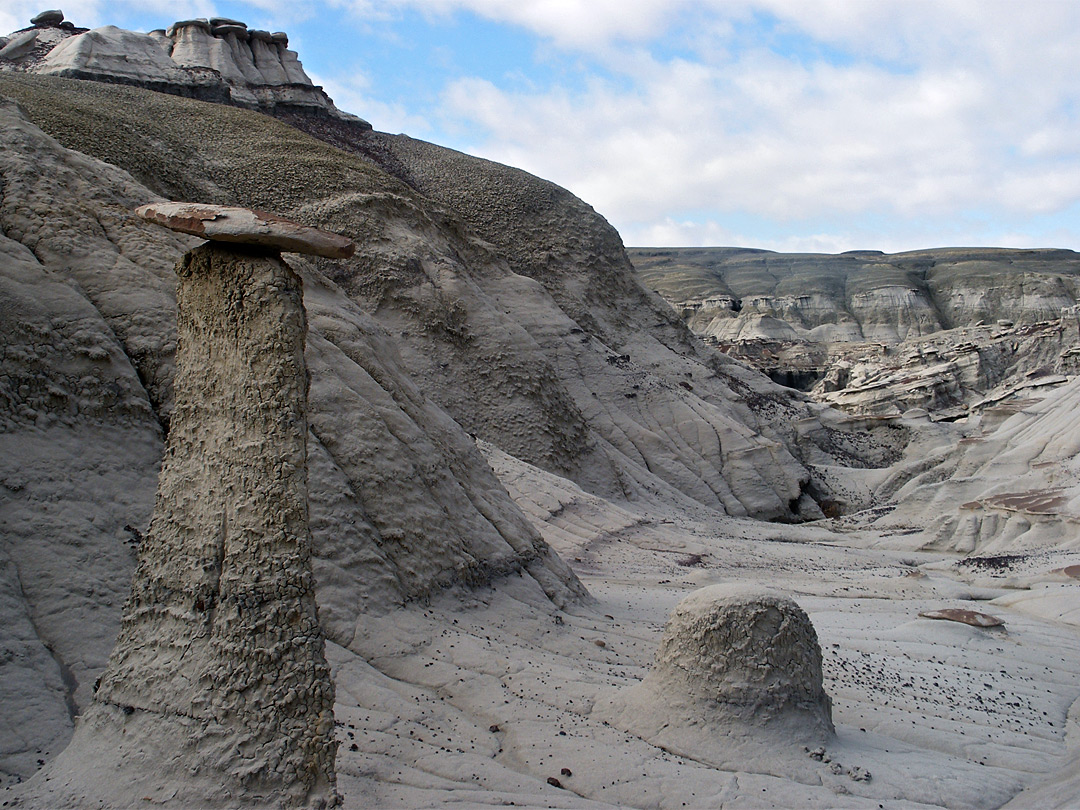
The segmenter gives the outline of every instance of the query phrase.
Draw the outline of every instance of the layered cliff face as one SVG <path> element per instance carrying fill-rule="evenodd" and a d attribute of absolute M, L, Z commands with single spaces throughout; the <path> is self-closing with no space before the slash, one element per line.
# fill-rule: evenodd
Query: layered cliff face
<path fill-rule="evenodd" d="M 890 254 L 862 250 L 841 254 L 780 254 L 769 251 L 734 248 L 635 248 L 628 251 L 642 284 L 656 290 L 694 320 L 698 331 L 721 340 L 757 337 L 750 323 L 757 316 L 774 317 L 789 325 L 797 339 L 814 342 L 869 341 L 892 343 L 958 327 L 1007 320 L 1026 325 L 1059 317 L 1063 307 L 1074 306 L 1080 293 L 1080 256 L 1069 250 L 1016 250 L 985 248 L 948 248 Z"/>
<path fill-rule="evenodd" d="M 1076 326 L 1076 305 L 1080 291 L 1080 256 L 1068 250 L 940 249 L 889 255 L 864 251 L 833 255 L 772 253 L 768 251 L 721 248 L 715 249 L 635 249 L 630 252 L 640 279 L 671 302 L 692 329 L 727 352 L 763 370 L 779 382 L 811 392 L 819 400 L 864 414 L 897 414 L 912 408 L 926 408 L 941 417 L 954 418 L 1036 378 L 1046 380 L 1075 372 L 1080 338 Z"/>

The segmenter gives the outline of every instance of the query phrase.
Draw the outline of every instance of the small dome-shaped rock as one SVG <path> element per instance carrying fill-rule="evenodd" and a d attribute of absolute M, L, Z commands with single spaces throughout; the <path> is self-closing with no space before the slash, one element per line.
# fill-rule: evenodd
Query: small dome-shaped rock
<path fill-rule="evenodd" d="M 763 724 L 784 713 L 795 711 L 831 731 L 831 705 L 822 684 L 822 655 L 815 630 L 806 613 L 791 598 L 749 585 L 716 585 L 693 592 L 678 604 L 669 620 L 656 655 L 656 663 L 648 678 L 664 690 L 679 692 L 693 698 L 709 701 L 749 722 Z"/>
<path fill-rule="evenodd" d="M 707 587 L 690 594 L 677 605 L 666 626 L 651 672 L 636 686 L 597 701 L 593 713 L 596 717 L 670 751 L 721 767 L 738 769 L 749 766 L 764 754 L 787 757 L 793 763 L 801 758 L 801 746 L 826 744 L 834 733 L 830 700 L 823 687 L 822 656 L 815 631 L 806 613 L 790 598 L 753 586 L 724 584 Z"/>

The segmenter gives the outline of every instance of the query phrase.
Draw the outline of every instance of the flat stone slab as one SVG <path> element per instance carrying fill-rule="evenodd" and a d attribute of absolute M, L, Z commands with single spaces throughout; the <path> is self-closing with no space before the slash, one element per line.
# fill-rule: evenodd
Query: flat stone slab
<path fill-rule="evenodd" d="M 215 25 L 212 24 L 211 33 L 215 36 L 224 36 L 230 34 L 234 34 L 242 39 L 246 39 L 249 35 L 248 28 L 244 25 L 227 24 Z"/>
<path fill-rule="evenodd" d="M 977 627 L 991 627 L 1002 626 L 1006 623 L 1000 619 L 990 615 L 970 610 L 951 608 L 921 612 L 917 615 L 925 618 L 951 621 L 963 623 Z"/>
<path fill-rule="evenodd" d="M 182 233 L 204 237 L 209 240 L 273 248 L 284 251 L 334 258 L 347 258 L 355 252 L 355 243 L 347 237 L 301 224 L 267 212 L 243 208 L 180 202 L 163 202 L 141 206 L 134 211 L 140 218 Z"/>

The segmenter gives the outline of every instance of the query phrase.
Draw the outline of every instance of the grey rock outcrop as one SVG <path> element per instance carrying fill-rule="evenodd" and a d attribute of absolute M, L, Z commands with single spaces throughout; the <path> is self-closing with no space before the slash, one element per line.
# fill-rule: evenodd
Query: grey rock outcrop
<path fill-rule="evenodd" d="M 241 803 L 256 806 L 323 806 L 334 801 L 334 693 L 316 609 L 307 502 L 307 373 L 304 358 L 305 321 L 300 278 L 274 253 L 248 253 L 209 244 L 187 253 L 179 265 L 176 401 L 151 524 L 142 547 L 119 637 L 90 709 L 80 720 L 71 744 L 43 776 L 27 785 L 28 795 L 50 806 L 103 802 L 110 806 L 130 806 L 143 796 L 174 806 L 211 806 Z"/>
<path fill-rule="evenodd" d="M 1080 523 L 1080 478 L 1076 463 L 1080 448 L 1080 412 L 1076 407 L 1080 386 L 1080 376 L 1051 390 L 1002 403 L 969 420 L 967 435 L 952 448 L 896 470 L 886 491 L 899 506 L 876 522 L 876 526 L 918 529 L 926 547 L 968 554 L 1016 556 L 1052 548 L 1076 549 L 1080 543 L 1077 528 Z M 1008 566 L 1003 566 L 997 577 L 1008 576 Z M 974 567 L 968 571 L 977 577 L 982 569 Z"/>
<path fill-rule="evenodd" d="M 832 733 L 831 702 L 823 687 L 822 656 L 815 631 L 806 613 L 790 598 L 745 585 L 716 585 L 693 592 L 678 604 L 667 623 L 654 666 L 645 682 L 649 689 L 712 705 L 724 714 L 745 723 L 767 726 L 787 722 L 793 716 L 798 718 L 794 725 L 810 737 Z"/>
<path fill-rule="evenodd" d="M 32 52 L 37 43 L 38 37 L 38 32 L 34 30 L 29 30 L 18 33 L 8 39 L 0 50 L 0 60 L 9 61 L 16 60 Z"/>
<path fill-rule="evenodd" d="M 289 111 L 343 119 L 366 126 L 359 118 L 340 112 L 321 88 L 314 85 L 303 69 L 296 54 L 287 48 L 288 38 L 282 34 L 248 30 L 244 23 L 215 19 L 214 23 L 205 19 L 179 21 L 166 29 L 143 34 L 108 26 L 91 30 L 63 29 L 44 22 L 39 27 L 16 36 L 0 53 L 0 69 L 140 86 L 161 92 L 266 111 Z"/>
<path fill-rule="evenodd" d="M 1023 398 L 1040 389 L 1057 386 L 1080 371 L 1080 320 L 1068 309 L 1057 319 L 1019 325 L 979 325 L 945 330 L 890 346 L 879 344 L 838 344 L 824 349 L 824 374 L 809 391 L 817 400 L 857 413 L 895 415 L 915 407 L 925 409 L 937 420 L 952 419 L 994 408 L 1001 402 Z M 798 375 L 798 358 L 781 349 L 776 356 L 782 362 L 794 360 L 790 366 Z"/>
<path fill-rule="evenodd" d="M 1068 250 L 1015 250 L 991 248 L 954 248 L 886 254 L 870 250 L 839 254 L 786 254 L 739 248 L 632 248 L 629 253 L 643 284 L 658 291 L 689 319 L 695 331 L 725 341 L 773 337 L 756 332 L 751 323 L 756 316 L 767 316 L 784 322 L 803 342 L 832 343 L 856 340 L 891 344 L 945 330 L 1006 319 L 1020 325 L 1058 318 L 1062 308 L 1075 305 L 1080 291 L 1080 255 Z"/>

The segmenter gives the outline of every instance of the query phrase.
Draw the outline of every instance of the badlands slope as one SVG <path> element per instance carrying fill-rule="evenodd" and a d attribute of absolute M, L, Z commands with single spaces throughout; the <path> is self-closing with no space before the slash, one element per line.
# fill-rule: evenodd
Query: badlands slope
<path fill-rule="evenodd" d="M 176 261 L 198 243 L 137 220 L 133 208 L 165 197 L 264 208 L 355 238 L 359 251 L 345 261 L 289 257 L 303 278 L 308 323 L 310 512 L 319 613 L 336 688 L 338 788 L 347 807 L 505 806 L 546 807 L 927 807 L 1070 806 L 1080 797 L 1074 704 L 1080 693 L 1077 582 L 1057 570 L 1077 562 L 1074 385 L 994 419 L 935 424 L 917 415 L 883 421 L 845 416 L 778 385 L 700 342 L 663 301 L 637 283 L 617 233 L 585 203 L 540 178 L 336 116 L 273 104 L 215 103 L 128 86 L 48 75 L 39 60 L 0 74 L 0 542 L 0 635 L 0 765 L 10 800 L 41 807 L 42 778 L 22 785 L 63 750 L 108 658 L 154 495 L 172 404 Z M 768 585 L 794 596 L 816 626 L 837 734 L 819 751 L 761 741 L 753 728 L 712 718 L 669 728 L 659 748 L 598 709 L 645 678 L 670 609 L 694 588 L 728 582 Z M 918 617 L 946 607 L 977 609 L 1005 620 L 997 630 Z M 147 790 L 145 805 L 168 804 L 181 788 L 167 779 Z M 143 48 L 142 40 L 102 29 L 103 41 Z"/>

